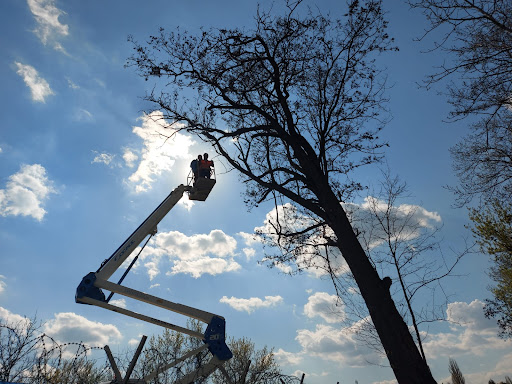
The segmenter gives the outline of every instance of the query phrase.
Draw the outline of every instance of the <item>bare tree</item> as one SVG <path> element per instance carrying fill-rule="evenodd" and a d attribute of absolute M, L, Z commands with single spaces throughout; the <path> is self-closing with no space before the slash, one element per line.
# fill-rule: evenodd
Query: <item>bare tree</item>
<path fill-rule="evenodd" d="M 351 208 L 353 225 L 358 228 L 361 240 L 372 262 L 381 273 L 389 276 L 387 282 L 393 287 L 391 293 L 405 320 L 414 331 L 414 336 L 422 357 L 426 361 L 420 329 L 421 324 L 444 320 L 448 298 L 441 284 L 445 278 L 455 276 L 454 270 L 458 263 L 471 250 L 470 246 L 459 252 L 453 252 L 453 256 L 445 257 L 439 234 L 440 227 L 431 223 L 437 217 L 422 208 L 402 201 L 408 197 L 407 185 L 397 177 L 391 177 L 389 171 L 382 173 L 384 177 L 379 190 L 367 197 L 363 208 Z M 416 297 L 425 291 L 429 291 L 432 298 L 430 305 L 416 306 Z"/>
<path fill-rule="evenodd" d="M 235 339 L 231 338 L 228 343 L 230 349 L 233 353 L 233 358 L 228 361 L 225 366 L 226 373 L 229 378 L 229 381 L 222 372 L 216 371 L 213 376 L 213 384 L 286 384 L 299 383 L 299 378 L 292 376 L 284 375 L 276 361 L 272 350 L 265 347 L 259 350 L 255 348 L 255 344 L 248 338 Z"/>
<path fill-rule="evenodd" d="M 43 325 L 34 318 L 26 318 L 13 322 L 0 322 L 0 382 L 20 382 L 34 384 L 65 384 L 76 382 L 87 384 L 95 384 L 106 377 L 106 361 L 104 360 L 102 365 L 88 359 L 89 353 L 94 349 L 81 343 L 59 343 L 51 337 L 41 332 Z"/>
<path fill-rule="evenodd" d="M 56 361 L 49 362 L 45 369 L 36 370 L 36 374 L 26 383 L 57 384 L 67 384 L 71 383 L 90 384 L 97 384 L 102 381 L 107 381 L 108 369 L 104 360 L 100 363 L 89 359 L 85 354 L 79 353 L 70 359 L 64 359 L 61 357 L 56 366 L 50 365 Z M 83 344 L 81 348 L 88 349 Z M 38 368 L 42 368 L 40 365 Z"/>
<path fill-rule="evenodd" d="M 37 360 L 36 352 L 39 340 L 41 324 L 37 322 L 35 316 L 33 319 L 25 318 L 21 320 L 13 322 L 0 322 L 0 381 L 13 382 L 20 381 L 24 381 Z"/>
<path fill-rule="evenodd" d="M 161 384 L 174 383 L 188 373 L 193 371 L 204 365 L 208 362 L 208 351 L 206 350 L 187 359 L 180 362 L 170 369 L 167 369 L 166 366 L 177 361 L 189 351 L 196 349 L 202 345 L 202 341 L 192 337 L 188 337 L 181 333 L 165 329 L 161 335 L 152 336 L 148 341 L 148 345 L 144 350 L 134 370 L 133 377 L 144 377 L 158 369 L 159 373 L 147 383 L 156 384 Z M 187 322 L 187 328 L 203 333 L 203 323 L 191 320 Z M 128 351 L 120 365 L 128 367 L 133 355 L 133 351 Z M 205 381 L 205 378 L 198 378 L 195 382 L 200 383 Z"/>
<path fill-rule="evenodd" d="M 460 186 L 453 188 L 460 205 L 467 204 L 474 196 L 488 200 L 492 198 L 506 199 L 512 202 L 512 17 L 512 3 L 507 0 L 408 0 L 414 8 L 421 9 L 431 23 L 430 29 L 426 31 L 426 36 L 436 29 L 444 32 L 443 38 L 435 43 L 434 49 L 448 53 L 447 63 L 443 63 L 438 72 L 429 76 L 426 82 L 427 88 L 446 79 L 449 101 L 452 106 L 451 119 L 457 120 L 472 115 L 476 117 L 476 122 L 471 125 L 471 133 L 451 149 L 455 171 L 460 180 Z"/>
<path fill-rule="evenodd" d="M 266 347 L 262 349 L 256 349 L 254 343 L 245 338 L 239 339 L 232 338 L 227 342 L 234 356 L 223 366 L 224 372 L 217 370 L 207 378 L 200 378 L 194 383 L 235 384 L 277 384 L 299 382 L 298 378 L 282 374 L 279 366 L 275 360 L 273 352 Z M 181 333 L 165 329 L 162 334 L 150 338 L 148 347 L 144 350 L 141 358 L 138 362 L 133 377 L 142 377 L 158 368 L 165 368 L 169 363 L 173 363 L 189 351 L 197 348 L 200 341 L 193 338 L 186 337 Z M 208 362 L 207 351 L 180 362 L 170 369 L 164 369 L 155 377 L 148 382 L 154 384 L 170 384 L 176 382 L 185 374 L 200 367 Z M 187 327 L 199 332 L 203 329 L 200 321 L 189 321 Z M 132 353 L 128 351 L 125 358 L 122 358 L 121 366 L 126 366 L 131 359 Z"/>
<path fill-rule="evenodd" d="M 159 76 L 164 78 L 164 88 L 155 90 L 145 98 L 156 104 L 175 129 L 191 132 L 210 144 L 240 174 L 247 187 L 247 202 L 256 205 L 273 198 L 279 206 L 291 201 L 311 217 L 311 225 L 301 232 L 280 234 L 276 240 L 287 238 L 289 244 L 301 245 L 301 239 L 314 232 L 326 244 L 336 248 L 339 253 L 319 255 L 333 280 L 337 278 L 337 266 L 343 258 L 354 278 L 365 302 L 397 380 L 402 383 L 434 383 L 433 379 L 392 299 L 387 285 L 380 277 L 364 251 L 341 204 L 363 187 L 353 177 L 354 171 L 363 166 L 377 162 L 382 155 L 379 151 L 385 144 L 379 140 L 378 133 L 385 122 L 383 116 L 385 78 L 375 65 L 376 54 L 393 49 L 380 1 L 349 1 L 347 12 L 341 21 L 310 12 L 304 16 L 299 15 L 299 2 L 287 2 L 288 12 L 283 16 L 273 16 L 269 13 L 258 11 L 255 29 L 204 30 L 198 35 L 183 32 L 167 33 L 162 29 L 144 45 L 134 43 L 135 52 L 127 64 L 136 66 L 143 77 Z M 275 244 L 283 250 L 283 261 L 293 257 L 293 247 L 286 250 L 278 240 Z"/>

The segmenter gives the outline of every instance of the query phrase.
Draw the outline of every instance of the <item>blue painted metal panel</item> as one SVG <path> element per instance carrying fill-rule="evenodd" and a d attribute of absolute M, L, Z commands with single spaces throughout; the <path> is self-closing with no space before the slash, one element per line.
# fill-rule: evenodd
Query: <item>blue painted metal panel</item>
<path fill-rule="evenodd" d="M 229 348 L 226 344 L 225 339 L 225 319 L 217 316 L 214 316 L 211 321 L 206 330 L 204 335 L 205 337 L 204 341 L 208 346 L 209 350 L 212 354 L 218 358 L 223 361 L 231 359 L 233 355 Z"/>

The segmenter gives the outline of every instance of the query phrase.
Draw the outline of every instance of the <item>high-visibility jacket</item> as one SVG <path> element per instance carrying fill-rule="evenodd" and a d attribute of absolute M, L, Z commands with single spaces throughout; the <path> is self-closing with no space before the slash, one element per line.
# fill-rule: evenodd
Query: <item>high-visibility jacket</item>
<path fill-rule="evenodd" d="M 200 161 L 199 162 L 199 169 L 210 169 L 211 166 L 213 166 L 213 161 L 209 160 L 204 160 L 204 159 Z"/>

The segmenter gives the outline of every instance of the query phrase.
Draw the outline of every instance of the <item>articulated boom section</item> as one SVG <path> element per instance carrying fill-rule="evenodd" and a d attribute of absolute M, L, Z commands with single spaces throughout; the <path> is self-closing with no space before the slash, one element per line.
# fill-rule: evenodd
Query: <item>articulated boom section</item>
<path fill-rule="evenodd" d="M 201 339 L 205 344 L 201 347 L 188 353 L 179 359 L 147 375 L 142 382 L 149 381 L 160 373 L 172 367 L 207 348 L 213 356 L 210 361 L 199 369 L 184 376 L 175 384 L 189 384 L 199 377 L 203 377 L 208 375 L 218 368 L 224 371 L 222 365 L 231 358 L 232 354 L 225 342 L 225 319 L 217 315 L 191 307 L 162 299 L 127 287 L 120 284 L 124 278 L 127 272 L 117 284 L 107 281 L 148 235 L 154 235 L 157 230 L 157 225 L 178 202 L 185 192 L 197 192 L 196 187 L 180 185 L 174 190 L 169 195 L 107 260 L 105 260 L 96 272 L 91 272 L 83 278 L 76 291 L 75 299 L 77 303 L 93 305 L 113 311 Z M 110 304 L 109 300 L 115 293 L 192 318 L 199 320 L 207 324 L 207 328 L 204 334 L 157 319 L 152 317 Z M 110 291 L 110 296 L 106 298 L 103 289 Z"/>

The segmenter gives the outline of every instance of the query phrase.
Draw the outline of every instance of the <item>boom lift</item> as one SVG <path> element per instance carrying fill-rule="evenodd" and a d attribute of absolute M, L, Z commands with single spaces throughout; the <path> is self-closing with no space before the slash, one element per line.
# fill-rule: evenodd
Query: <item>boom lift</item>
<path fill-rule="evenodd" d="M 215 184 L 215 178 L 209 179 L 199 179 L 192 185 L 180 185 L 169 194 L 164 200 L 110 257 L 104 261 L 96 272 L 91 272 L 84 277 L 76 290 L 75 301 L 82 304 L 94 305 L 179 332 L 204 341 L 203 345 L 164 367 L 159 367 L 153 372 L 137 382 L 145 383 L 164 371 L 197 354 L 204 350 L 208 349 L 212 356 L 208 363 L 193 372 L 187 374 L 174 384 L 188 384 L 194 382 L 196 378 L 207 376 L 218 368 L 225 373 L 223 364 L 233 356 L 225 341 L 225 319 L 221 316 L 198 309 L 169 301 L 132 289 L 121 284 L 123 280 L 137 259 L 138 254 L 133 260 L 117 284 L 108 280 L 139 245 L 145 238 L 149 236 L 141 250 L 157 232 L 157 225 L 182 197 L 184 193 L 188 191 L 190 200 L 204 201 Z M 207 327 L 204 334 L 161 320 L 108 303 L 115 293 L 186 316 L 206 323 Z M 122 380 L 107 347 L 105 349 L 113 366 L 116 377 L 112 383 L 131 382 L 128 376 Z M 110 295 L 106 297 L 103 290 L 110 291 Z"/>

